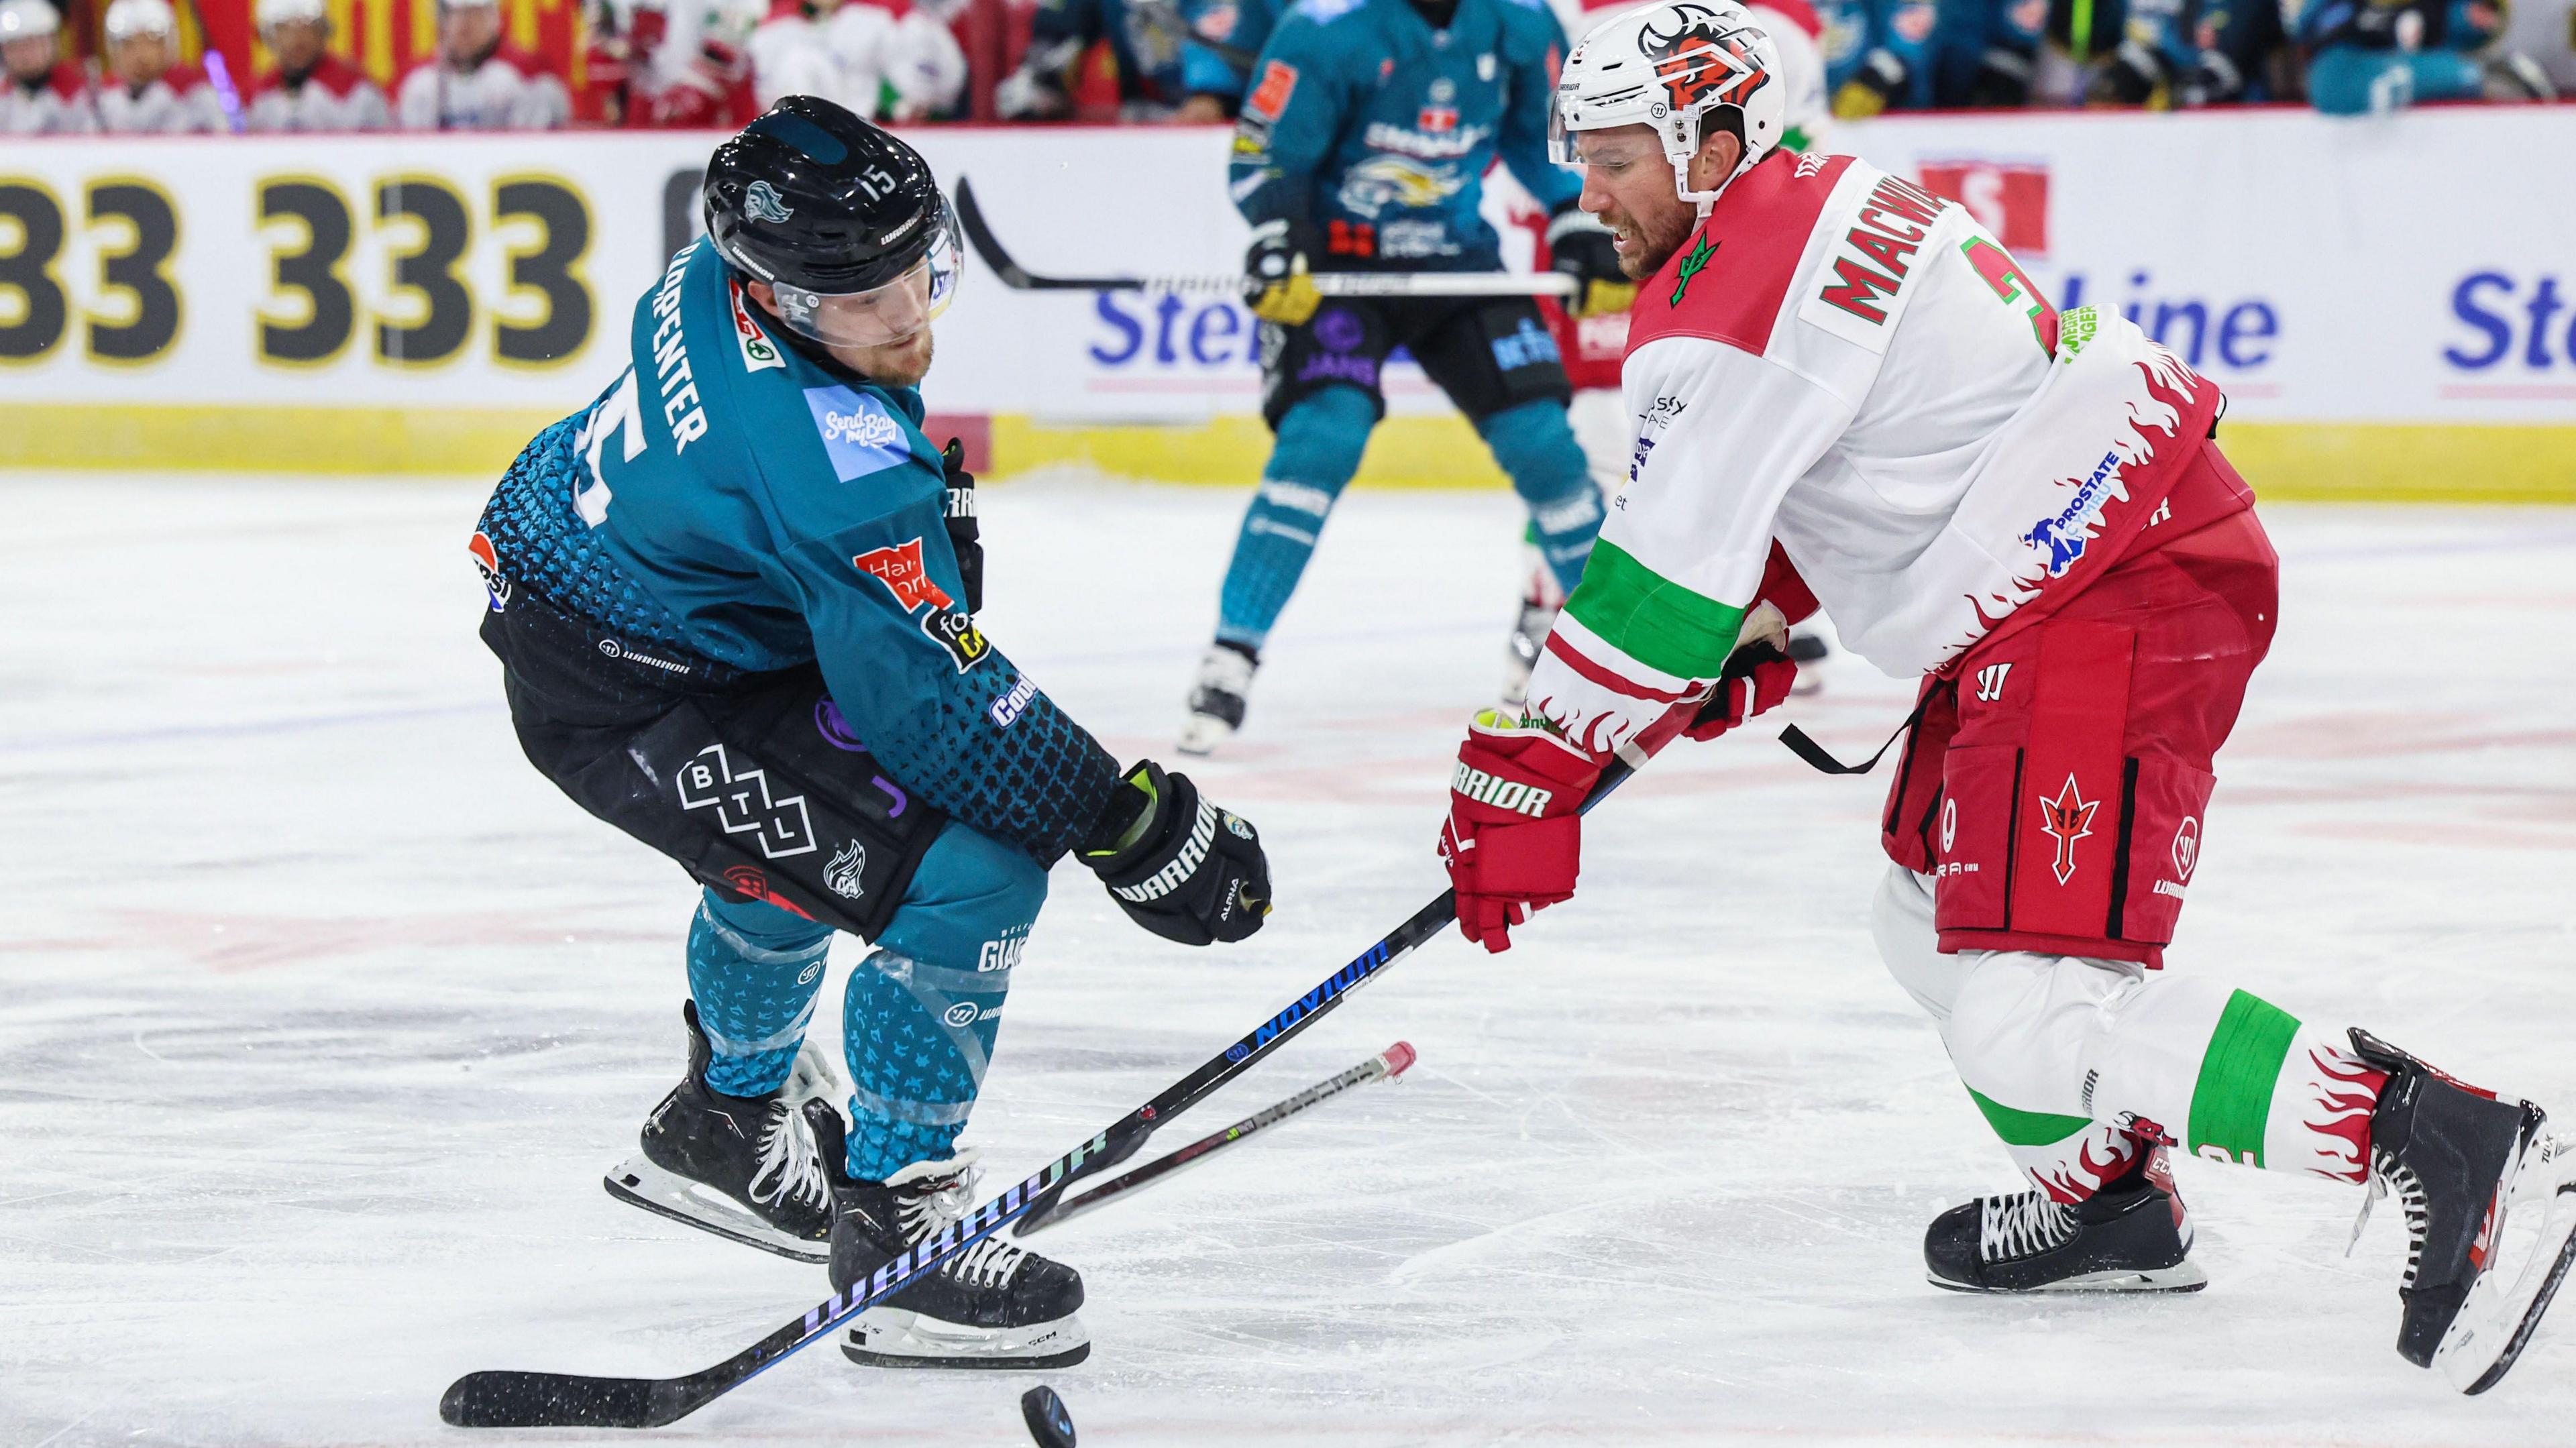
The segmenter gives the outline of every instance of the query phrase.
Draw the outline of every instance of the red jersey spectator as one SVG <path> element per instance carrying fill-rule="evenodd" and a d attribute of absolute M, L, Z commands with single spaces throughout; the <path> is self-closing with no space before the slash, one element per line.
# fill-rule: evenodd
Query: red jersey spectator
<path fill-rule="evenodd" d="M 95 96 L 103 131 L 121 134 L 224 133 L 232 129 L 226 108 L 201 67 L 180 62 L 176 17 L 167 0 L 117 0 L 108 7 L 102 24 L 109 72 Z"/>
<path fill-rule="evenodd" d="M 331 29 L 324 0 L 259 0 L 255 13 L 261 38 L 276 58 L 276 67 L 259 77 L 245 111 L 249 130 L 269 132 L 336 132 L 384 130 L 392 123 L 386 95 L 357 66 L 326 51 Z"/>
<path fill-rule="evenodd" d="M 0 90 L 0 135 L 79 134 L 96 132 L 99 121 L 80 67 L 62 59 L 58 40 L 60 17 L 47 0 L 0 0 L 0 65 L 6 66 L 5 90 Z"/>
<path fill-rule="evenodd" d="M 441 0 L 437 51 L 409 67 L 398 83 L 395 106 L 398 122 L 404 129 L 549 129 L 563 125 L 569 116 L 569 94 L 562 80 L 547 72 L 538 58 L 502 42 L 502 21 L 496 0 Z"/>

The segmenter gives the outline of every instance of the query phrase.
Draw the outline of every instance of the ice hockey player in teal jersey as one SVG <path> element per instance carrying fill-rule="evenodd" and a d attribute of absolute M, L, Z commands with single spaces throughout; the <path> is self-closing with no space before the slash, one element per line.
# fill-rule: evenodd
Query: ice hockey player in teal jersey
<path fill-rule="evenodd" d="M 1311 280 L 1320 271 L 1493 271 L 1501 265 L 1497 235 L 1479 213 L 1483 174 L 1497 159 L 1553 214 L 1548 239 L 1555 265 L 1583 282 L 1579 312 L 1623 311 L 1635 289 L 1618 271 L 1607 232 L 1576 207 L 1577 179 L 1547 159 L 1548 108 L 1566 41 L 1543 0 L 1302 0 L 1283 17 L 1259 58 L 1237 125 L 1229 176 L 1232 199 L 1254 229 L 1246 261 L 1261 327 L 1265 419 L 1277 435 L 1222 585 L 1218 624 L 1191 693 L 1180 748 L 1208 753 L 1241 726 L 1258 657 L 1384 409 L 1381 369 L 1400 346 L 1467 416 L 1531 512 L 1531 574 L 1506 666 L 1503 697 L 1513 701 L 1557 604 L 1579 576 L 1603 513 L 1564 409 L 1570 393 L 1557 347 L 1530 297 L 1323 301 Z"/>
<path fill-rule="evenodd" d="M 530 760 L 584 808 L 680 862 L 704 888 L 686 941 L 688 1070 L 643 1126 L 640 1153 L 607 1178 L 620 1199 L 780 1254 L 828 1264 L 837 1291 L 971 1207 L 973 1150 L 957 1146 L 995 1048 L 998 1018 L 1059 856 L 1077 851 L 1133 920 L 1188 945 L 1248 937 L 1269 909 L 1268 873 L 1256 831 L 1148 760 L 1125 770 L 977 628 L 982 572 L 973 482 L 956 443 L 938 449 L 921 430 L 935 319 L 959 283 L 954 219 L 927 165 L 909 146 L 823 100 L 791 96 L 717 151 L 704 184 L 708 237 L 683 248 L 633 311 L 630 363 L 591 406 L 540 433 L 503 478 L 471 543 L 491 595 L 482 635 L 502 660 L 514 726 Z M 1087 1353 L 1078 1274 L 994 1239 L 977 1245 L 858 1318 L 844 1351 L 864 1363 L 1022 1367 L 1074 1362 Z M 849 1120 L 831 1105 L 832 1068 L 801 1047 L 836 930 L 875 946 L 852 970 L 842 1006 Z"/>

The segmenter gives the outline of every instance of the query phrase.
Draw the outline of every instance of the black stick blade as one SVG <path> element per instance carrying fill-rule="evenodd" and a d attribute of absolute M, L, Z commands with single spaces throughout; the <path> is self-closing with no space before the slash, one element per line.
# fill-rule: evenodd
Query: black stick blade
<path fill-rule="evenodd" d="M 656 1426 L 674 1420 L 680 1412 L 662 1412 L 662 1383 L 648 1379 L 614 1378 L 508 1370 L 473 1371 L 452 1383 L 441 1399 L 441 1419 L 451 1426 L 495 1428 L 557 1426 L 636 1428 Z"/>
<path fill-rule="evenodd" d="M 955 209 L 970 244 L 987 266 L 995 272 L 1007 286 L 1016 289 L 1031 289 L 1036 281 L 1005 252 L 983 217 L 970 184 L 960 176 L 955 191 Z"/>

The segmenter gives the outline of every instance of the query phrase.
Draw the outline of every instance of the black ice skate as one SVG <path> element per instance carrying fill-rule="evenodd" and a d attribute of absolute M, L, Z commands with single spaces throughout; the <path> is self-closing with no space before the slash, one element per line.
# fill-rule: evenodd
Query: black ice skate
<path fill-rule="evenodd" d="M 1188 714 L 1176 746 L 1182 753 L 1204 757 L 1238 731 L 1246 714 L 1249 687 L 1258 664 L 1257 654 L 1241 646 L 1218 641 L 1204 652 L 1188 703 Z"/>
<path fill-rule="evenodd" d="M 1083 1300 L 1083 1283 L 1074 1269 L 988 1236 L 858 1315 L 842 1349 L 854 1363 L 886 1367 L 1030 1369 L 1069 1366 L 1087 1359 L 1091 1341 L 1075 1314 Z M 847 1291 L 903 1250 L 962 1218 L 971 1207 L 970 1192 L 977 1176 L 972 1148 L 947 1161 L 915 1163 L 882 1182 L 852 1180 L 836 1169 L 830 1280 L 836 1292 Z"/>
<path fill-rule="evenodd" d="M 1506 710 L 1516 712 L 1526 704 L 1528 681 L 1560 610 L 1557 606 L 1531 599 L 1524 599 L 1507 643 L 1505 676 L 1500 701 Z"/>
<path fill-rule="evenodd" d="M 2373 1202 L 2385 1192 L 2397 1196 L 2409 1234 L 2398 1351 L 2418 1366 L 2438 1366 L 2461 1392 L 2482 1393 L 2509 1372 L 2576 1257 L 2576 1141 L 2541 1136 L 2546 1114 L 2528 1102 L 2500 1099 L 2462 1084 L 2356 1028 L 2350 1032 L 2355 1050 L 2372 1068 L 2389 1073 L 2371 1117 L 2371 1185 L 2354 1232 L 2356 1241 Z M 2511 1272 L 2496 1270 L 2508 1255 L 2514 1259 Z"/>
<path fill-rule="evenodd" d="M 838 1161 L 843 1139 L 839 1113 L 826 1101 L 798 1101 L 794 1085 L 760 1097 L 733 1097 L 716 1092 L 705 1084 L 711 1053 L 692 1002 L 683 1007 L 690 1042 L 687 1075 L 651 1114 L 641 1132 L 641 1153 L 607 1175 L 605 1189 L 620 1200 L 723 1237 L 801 1261 L 821 1263 L 829 1260 L 833 1206 L 825 1160 Z"/>
<path fill-rule="evenodd" d="M 2035 1189 L 2011 1195 L 1983 1197 L 1941 1213 L 1926 1232 L 1925 1253 L 1931 1283 L 1962 1292 L 2009 1293 L 2064 1291 L 2196 1291 L 2207 1285 L 2206 1273 L 2186 1259 L 2194 1238 L 2187 1214 L 2174 1189 L 2163 1147 L 2153 1147 L 2126 1172 L 2079 1206 L 2068 1206 Z"/>

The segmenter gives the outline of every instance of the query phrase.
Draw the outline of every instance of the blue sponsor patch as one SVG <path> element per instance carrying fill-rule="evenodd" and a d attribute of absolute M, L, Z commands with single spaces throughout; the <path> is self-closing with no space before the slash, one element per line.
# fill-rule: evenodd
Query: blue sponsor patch
<path fill-rule="evenodd" d="M 907 429 L 880 401 L 842 386 L 805 389 L 803 394 L 838 478 L 845 482 L 905 464 L 913 457 Z"/>
<path fill-rule="evenodd" d="M 1561 362 L 1560 353 L 1554 338 L 1535 320 L 1523 317 L 1511 334 L 1492 340 L 1491 347 L 1499 370 L 1510 371 L 1525 367 Z"/>

